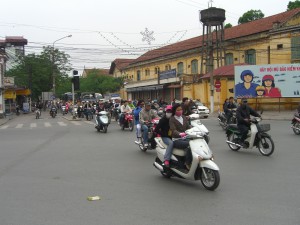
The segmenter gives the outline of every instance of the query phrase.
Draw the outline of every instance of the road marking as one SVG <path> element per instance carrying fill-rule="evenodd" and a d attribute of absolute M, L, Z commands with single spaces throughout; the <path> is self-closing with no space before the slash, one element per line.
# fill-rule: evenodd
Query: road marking
<path fill-rule="evenodd" d="M 44 123 L 45 127 L 51 127 L 52 125 L 48 122 L 46 122 Z"/>
<path fill-rule="evenodd" d="M 9 127 L 9 125 L 4 125 L 6 126 L 2 126 L 0 129 L 5 129 Z"/>
<path fill-rule="evenodd" d="M 22 128 L 23 126 L 23 124 L 19 124 L 14 128 Z"/>
<path fill-rule="evenodd" d="M 30 126 L 32 128 L 37 127 L 37 124 L 35 123 L 31 123 Z"/>
<path fill-rule="evenodd" d="M 66 126 L 68 125 L 63 122 L 56 122 L 61 126 Z"/>
<path fill-rule="evenodd" d="M 82 124 L 76 121 L 70 121 L 75 125 L 80 125 Z"/>

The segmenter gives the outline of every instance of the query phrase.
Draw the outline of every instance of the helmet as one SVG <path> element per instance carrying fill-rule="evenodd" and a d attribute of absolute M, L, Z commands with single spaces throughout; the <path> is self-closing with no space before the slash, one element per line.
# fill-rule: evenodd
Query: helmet
<path fill-rule="evenodd" d="M 252 80 L 250 81 L 252 81 L 254 76 L 252 71 L 250 70 L 244 70 L 241 74 L 240 78 L 242 78 L 240 79 L 244 81 L 244 76 L 248 75 L 252 76 Z"/>
<path fill-rule="evenodd" d="M 256 89 L 256 91 L 265 91 L 265 87 L 263 86 L 257 86 Z"/>
<path fill-rule="evenodd" d="M 165 111 L 170 110 L 172 110 L 172 106 L 171 105 L 167 105 L 165 109 Z"/>
<path fill-rule="evenodd" d="M 274 81 L 274 77 L 271 75 L 265 75 L 262 79 L 262 81 L 269 80 Z"/>

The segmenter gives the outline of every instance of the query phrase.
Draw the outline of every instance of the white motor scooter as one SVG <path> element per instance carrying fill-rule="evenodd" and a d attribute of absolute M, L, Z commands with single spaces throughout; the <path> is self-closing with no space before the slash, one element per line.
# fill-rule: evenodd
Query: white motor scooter
<path fill-rule="evenodd" d="M 101 130 L 103 133 L 107 133 L 107 129 L 109 124 L 108 112 L 104 111 L 99 111 L 101 112 L 97 112 L 95 118 L 95 127 L 99 133 Z M 99 124 L 98 119 L 98 117 L 100 122 Z"/>
<path fill-rule="evenodd" d="M 191 126 L 199 128 L 199 130 L 203 133 L 204 137 L 204 138 L 208 145 L 210 139 L 209 134 L 209 132 L 205 125 L 201 122 L 200 117 L 200 115 L 195 113 L 190 115 L 189 114 L 190 124 Z"/>
<path fill-rule="evenodd" d="M 190 140 L 189 143 L 192 154 L 192 162 L 191 166 L 189 170 L 184 166 L 185 158 L 185 150 L 173 148 L 173 152 L 170 162 L 170 166 L 166 167 L 163 163 L 164 159 L 164 155 L 167 147 L 163 141 L 160 137 L 156 137 L 155 140 L 157 144 L 156 150 L 157 152 L 157 156 L 153 165 L 160 171 L 163 176 L 168 178 L 172 177 L 172 176 L 190 180 L 200 180 L 204 187 L 209 190 L 215 190 L 219 186 L 220 178 L 219 172 L 219 168 L 213 160 L 213 155 L 208 145 L 204 139 L 203 134 L 198 127 L 194 127 L 184 132 L 187 134 L 186 138 Z"/>

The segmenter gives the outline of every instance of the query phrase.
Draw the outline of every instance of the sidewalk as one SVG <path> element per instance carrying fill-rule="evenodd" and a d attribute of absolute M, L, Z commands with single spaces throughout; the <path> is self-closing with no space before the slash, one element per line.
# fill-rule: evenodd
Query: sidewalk
<path fill-rule="evenodd" d="M 295 112 L 295 110 L 284 110 L 280 111 L 264 111 L 262 114 L 262 119 L 265 120 L 292 120 Z M 213 117 L 217 118 L 218 116 L 218 112 L 215 112 L 211 114 L 211 117 Z"/>
<path fill-rule="evenodd" d="M 14 118 L 16 115 L 10 114 L 11 115 L 6 115 L 6 117 L 4 118 L 0 118 L 0 126 L 6 123 L 10 120 Z"/>

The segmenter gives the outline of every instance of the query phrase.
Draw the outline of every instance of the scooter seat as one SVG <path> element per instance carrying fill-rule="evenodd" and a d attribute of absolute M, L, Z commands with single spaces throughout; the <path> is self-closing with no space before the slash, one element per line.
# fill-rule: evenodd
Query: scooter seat
<path fill-rule="evenodd" d="M 174 148 L 173 150 L 173 154 L 179 156 L 185 156 L 186 154 L 186 152 L 182 149 L 178 149 Z"/>

